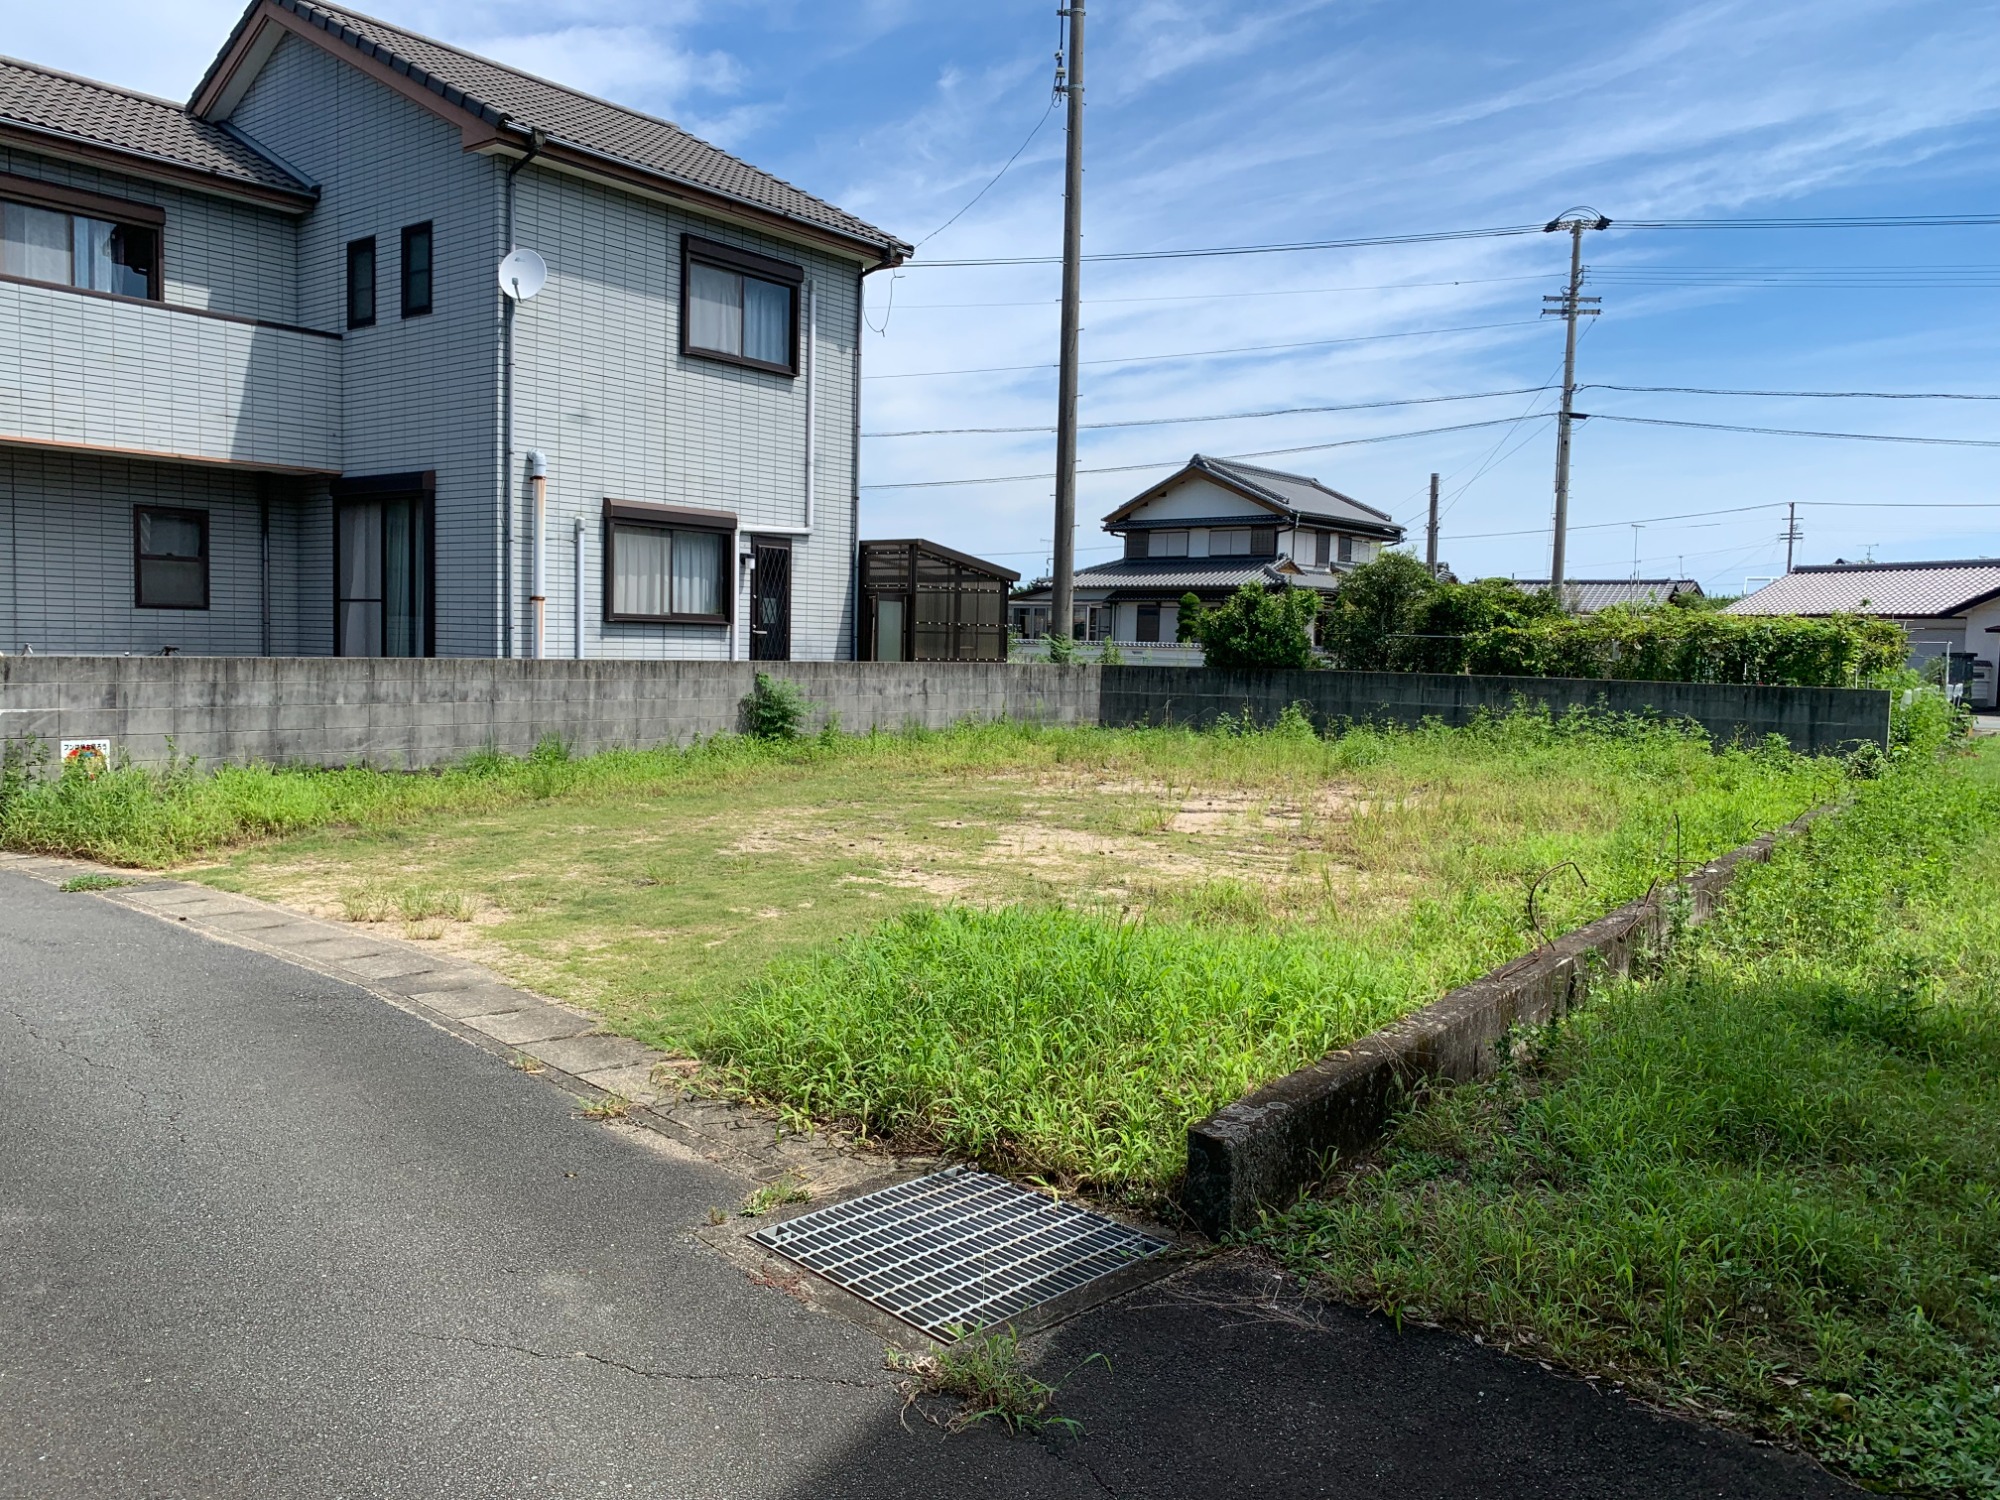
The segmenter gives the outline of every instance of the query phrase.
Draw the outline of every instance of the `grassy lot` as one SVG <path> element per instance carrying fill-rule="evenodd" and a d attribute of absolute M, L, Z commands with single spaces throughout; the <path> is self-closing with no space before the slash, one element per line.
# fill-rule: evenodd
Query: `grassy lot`
<path fill-rule="evenodd" d="M 482 759 L 440 775 L 235 769 L 19 784 L 0 803 L 0 835 L 10 845 L 160 867 L 346 920 L 377 921 L 475 957 L 536 988 L 598 1008 L 615 1028 L 710 1059 L 717 1080 L 795 1111 L 1068 1183 L 1156 1193 L 1179 1172 L 1184 1125 L 1261 1080 L 1293 1068 L 1555 933 L 1640 894 L 1654 881 L 1794 817 L 1842 784 L 1842 767 L 1771 749 L 1714 752 L 1671 727 L 1561 722 L 1524 715 L 1465 729 L 1317 737 L 1301 720 L 1267 733 L 1053 730 L 1013 725 L 775 745 L 727 738 L 682 751 Z"/>
<path fill-rule="evenodd" d="M 1620 988 L 1520 1048 L 1514 1068 L 1491 1085 L 1438 1092 L 1409 1113 L 1380 1156 L 1263 1230 L 1263 1243 L 1337 1293 L 1404 1318 L 1481 1330 L 1494 1342 L 1634 1387 L 1653 1397 L 1794 1439 L 1872 1487 L 2000 1495 L 2000 954 L 2000 743 L 1863 784 L 1852 807 L 1741 879 L 1720 922 L 1695 936 L 1667 975 Z"/>

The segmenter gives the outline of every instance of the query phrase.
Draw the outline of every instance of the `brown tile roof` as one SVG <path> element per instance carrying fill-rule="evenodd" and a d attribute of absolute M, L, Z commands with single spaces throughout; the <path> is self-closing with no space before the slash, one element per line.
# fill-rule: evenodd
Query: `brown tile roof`
<path fill-rule="evenodd" d="M 18 60 L 0 57 L 0 125 L 70 139 L 107 151 L 265 189 L 304 195 L 311 187 L 227 128 L 194 117 L 183 105 Z"/>
<path fill-rule="evenodd" d="M 1803 566 L 1727 606 L 1724 613 L 1744 615 L 1859 613 L 1905 618 L 1949 616 L 2000 593 L 2000 559 L 1972 559 L 1898 564 L 1842 564 Z"/>
<path fill-rule="evenodd" d="M 542 128 L 554 141 L 620 162 L 672 182 L 699 188 L 899 256 L 910 249 L 892 235 L 693 136 L 669 122 L 602 100 L 344 8 L 298 0 L 273 0 L 277 5 L 339 40 L 384 63 L 494 125 Z M 198 99 L 209 82 L 205 77 L 194 96 Z M 257 10 L 254 3 L 237 32 Z"/>

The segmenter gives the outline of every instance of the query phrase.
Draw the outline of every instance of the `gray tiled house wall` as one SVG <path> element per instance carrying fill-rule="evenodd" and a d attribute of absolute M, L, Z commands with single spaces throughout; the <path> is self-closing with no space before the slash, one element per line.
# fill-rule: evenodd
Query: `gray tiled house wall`
<path fill-rule="evenodd" d="M 812 535 L 793 537 L 792 654 L 796 660 L 833 660 L 852 655 L 854 353 L 859 270 L 856 263 L 531 166 L 517 179 L 517 242 L 540 252 L 551 269 L 547 289 L 522 307 L 516 329 L 515 430 L 518 449 L 540 449 L 549 460 L 548 653 L 573 656 L 576 588 L 584 589 L 585 655 L 615 658 L 724 658 L 732 644 L 721 627 L 604 621 L 602 500 L 610 497 L 736 512 L 743 530 L 800 528 L 804 519 L 806 380 L 680 353 L 681 236 L 686 231 L 805 266 L 817 303 L 815 514 Z M 738 587 L 735 654 L 746 656 L 747 599 Z M 579 581 L 572 524 L 585 521 L 585 559 Z"/>
<path fill-rule="evenodd" d="M 0 146 L 0 171 L 161 207 L 165 212 L 162 300 L 169 304 L 201 308 L 272 321 L 337 330 L 337 324 L 299 318 L 296 266 L 298 219 L 280 212 Z"/>
<path fill-rule="evenodd" d="M 300 228 L 297 268 L 301 322 L 344 331 L 344 472 L 354 476 L 424 470 L 436 471 L 437 649 L 442 655 L 490 655 L 498 651 L 499 534 L 495 501 L 498 341 L 496 265 L 501 252 L 501 165 L 463 152 L 460 131 L 311 43 L 287 36 L 231 117 L 235 125 L 320 183 L 323 201 Z M 428 220 L 434 225 L 434 312 L 423 317 L 401 318 L 400 238 L 403 227 Z M 371 235 L 377 242 L 377 321 L 372 328 L 345 330 L 345 255 L 348 242 Z"/>

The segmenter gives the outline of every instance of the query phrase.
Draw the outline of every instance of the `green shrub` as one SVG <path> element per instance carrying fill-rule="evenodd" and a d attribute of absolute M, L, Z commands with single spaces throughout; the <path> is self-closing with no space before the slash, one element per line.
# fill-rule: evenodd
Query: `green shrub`
<path fill-rule="evenodd" d="M 774 678 L 760 671 L 755 674 L 753 688 L 744 705 L 745 734 L 754 739 L 773 741 L 786 741 L 798 739 L 809 706 L 797 685 L 789 680 Z"/>
<path fill-rule="evenodd" d="M 1246 583 L 1234 596 L 1212 609 L 1205 607 L 1193 593 L 1185 595 L 1179 607 L 1178 639 L 1202 644 L 1205 666 L 1221 669 L 1297 669 L 1315 665 L 1311 628 L 1322 606 L 1319 594 L 1309 590 L 1285 588 L 1270 590 Z"/>
<path fill-rule="evenodd" d="M 1851 686 L 1901 666 L 1909 651 L 1903 630 L 1891 622 L 1849 615 L 1814 618 L 1782 616 L 1735 616 L 1667 607 L 1639 608 L 1620 606 L 1581 616 L 1564 615 L 1498 626 L 1475 633 L 1465 643 L 1465 669 L 1477 674 L 1806 686 Z"/>

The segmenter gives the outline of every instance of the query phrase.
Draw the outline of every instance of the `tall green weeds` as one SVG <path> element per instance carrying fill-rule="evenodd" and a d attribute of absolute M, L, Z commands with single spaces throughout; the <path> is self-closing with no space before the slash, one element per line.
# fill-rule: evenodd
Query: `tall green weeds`
<path fill-rule="evenodd" d="M 1331 1195 L 1270 1223 L 1260 1238 L 1292 1264 L 1344 1294 L 1397 1316 L 1476 1328 L 1513 1347 L 1625 1382 L 1651 1396 L 1797 1440 L 1871 1486 L 2000 1495 L 2000 971 L 2000 754 L 1903 764 L 1858 788 L 1852 808 L 1782 846 L 1770 864 L 1742 875 L 1719 922 L 1697 932 L 1662 978 L 1619 988 L 1546 1034 L 1494 1085 L 1440 1092 L 1408 1116 L 1374 1168 L 1337 1180 Z"/>

